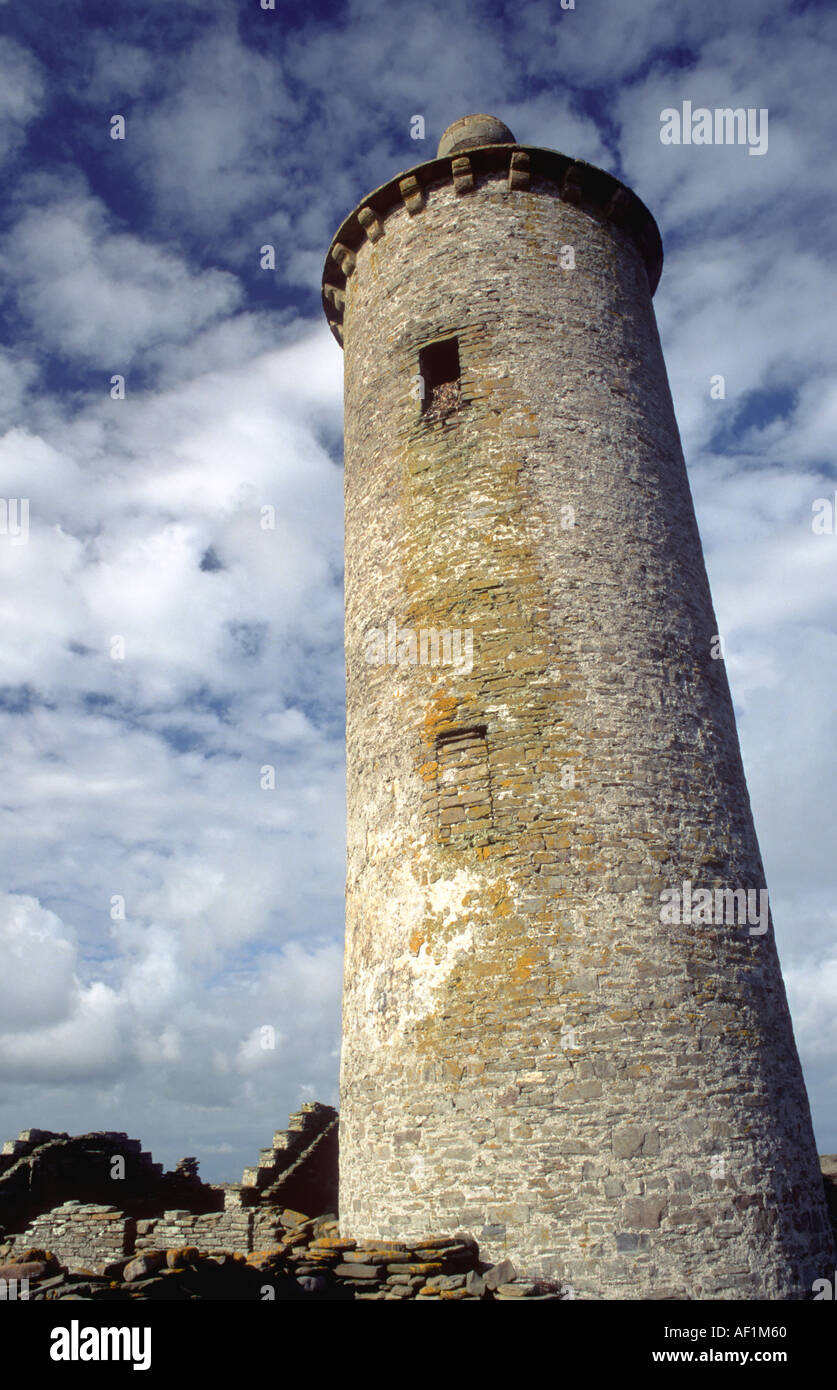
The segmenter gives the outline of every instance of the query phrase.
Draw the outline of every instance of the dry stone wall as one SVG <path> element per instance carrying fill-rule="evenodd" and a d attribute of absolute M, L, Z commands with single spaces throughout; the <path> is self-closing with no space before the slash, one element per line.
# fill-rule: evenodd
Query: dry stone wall
<path fill-rule="evenodd" d="M 15 1242 L 16 1249 L 35 1248 L 49 1249 L 61 1264 L 72 1270 L 87 1268 L 97 1271 L 134 1251 L 137 1222 L 113 1205 L 85 1204 L 71 1199 L 59 1207 L 36 1218 Z"/>
<path fill-rule="evenodd" d="M 192 1242 L 167 1248 L 151 1246 L 127 1258 L 115 1258 L 97 1269 L 65 1270 L 52 1251 L 22 1247 L 15 1263 L 0 1264 L 0 1293 L 10 1297 L 52 1301 L 66 1298 L 94 1300 L 281 1299 L 400 1301 L 406 1300 L 555 1301 L 573 1298 L 573 1291 L 552 1281 L 521 1280 L 509 1260 L 494 1266 L 482 1262 L 476 1242 L 467 1233 L 423 1238 L 420 1242 L 378 1242 L 363 1244 L 337 1237 L 337 1220 L 329 1216 L 312 1218 L 287 1210 L 277 1215 L 274 1240 L 270 1247 L 247 1255 L 218 1249 L 207 1253 Z M 157 1235 L 183 1234 L 182 1214 L 170 1213 L 157 1226 Z"/>

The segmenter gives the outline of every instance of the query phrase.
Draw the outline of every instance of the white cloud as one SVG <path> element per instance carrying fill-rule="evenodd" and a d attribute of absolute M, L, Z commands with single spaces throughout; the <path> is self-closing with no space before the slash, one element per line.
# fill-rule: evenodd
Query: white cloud
<path fill-rule="evenodd" d="M 105 967 L 112 978 L 110 985 L 99 979 L 85 984 L 79 979 L 80 961 L 73 935 L 55 914 L 27 895 L 4 895 L 0 904 L 0 942 L 5 966 L 0 988 L 0 1057 L 6 1089 L 16 1084 L 115 1085 L 99 1094 L 98 1105 L 125 1104 L 117 1077 L 130 1075 L 132 1089 L 193 1102 L 201 1092 L 209 1103 L 248 1104 L 266 1112 L 265 1124 L 271 1123 L 269 1099 L 259 1088 L 277 1085 L 277 1065 L 284 1060 L 296 1085 L 312 1083 L 319 1095 L 332 1095 L 342 952 L 335 943 L 303 947 L 296 942 L 261 958 L 259 971 L 230 977 L 223 986 L 213 983 L 206 954 L 198 971 L 185 971 L 180 942 L 173 932 L 155 928 L 143 934 L 140 949 L 125 936 L 122 949 Z M 272 1028 L 277 1046 L 265 1049 L 261 1043 Z M 295 1091 L 290 1091 L 285 1105 L 295 1104 Z"/>
<path fill-rule="evenodd" d="M 837 954 L 831 954 L 823 958 L 809 958 L 786 969 L 788 988 L 793 1005 L 798 1033 L 813 1058 L 832 1058 L 837 1048 L 837 1015 L 834 1009 L 834 1000 L 837 995 Z M 830 918 L 831 932 L 837 932 L 837 918 L 832 911 Z"/>
<path fill-rule="evenodd" d="M 0 442 L 0 494 L 31 497 L 31 531 L 26 546 L 1 546 L 5 702 L 0 707 L 0 733 L 16 779 L 2 811 L 5 880 L 36 885 L 65 918 L 34 905 L 58 936 L 53 969 L 65 959 L 61 1018 L 43 1021 L 34 1007 L 25 1019 L 26 1047 L 7 1039 L 7 1099 L 39 1085 L 54 1128 L 114 1127 L 113 1108 L 130 1104 L 117 1127 L 144 1131 L 148 1119 L 179 1135 L 187 1106 L 205 1140 L 217 1133 L 219 1106 L 243 1106 L 251 1127 L 235 1148 L 238 1169 L 251 1160 L 257 1122 L 270 1134 L 297 1100 L 300 1077 L 333 1101 L 339 1019 L 343 806 L 341 604 L 341 476 L 318 437 L 337 434 L 340 416 L 340 356 L 324 324 L 302 332 L 289 320 L 284 347 L 270 343 L 263 320 L 228 318 L 204 351 L 170 344 L 160 356 L 160 387 L 117 404 L 94 394 L 68 418 L 59 411 L 32 411 L 42 433 L 12 430 Z M 292 1041 L 258 1063 L 270 1080 L 269 1099 L 247 1063 L 252 1012 Z M 48 1087 L 75 1083 L 72 1120 Z M 277 766 L 276 789 L 262 791 L 258 775 L 265 762 Z M 110 639 L 119 632 L 126 640 L 125 661 L 110 660 Z M 118 1078 L 129 1076 L 134 1102 L 119 1101 Z M 261 529 L 261 506 L 275 507 L 275 529 Z M 115 894 L 125 899 L 125 921 L 109 917 Z M 332 713 L 314 718 L 305 700 L 324 702 Z M 200 569 L 210 548 L 222 568 Z M 99 963 L 84 984 L 87 956 Z M 42 1014 L 51 996 L 39 986 Z"/>
<path fill-rule="evenodd" d="M 74 943 L 65 936 L 62 922 L 55 914 L 43 909 L 35 899 L 26 895 L 3 894 L 0 900 L 0 953 L 4 966 L 0 976 L 0 1013 L 3 1029 L 11 1031 L 63 1021 L 69 1013 L 76 990 L 75 971 L 76 955 Z"/>
<path fill-rule="evenodd" d="M 276 185 L 280 172 L 274 168 L 274 141 L 277 133 L 297 116 L 297 107 L 289 93 L 280 60 L 238 42 L 233 25 L 224 24 L 199 39 L 186 54 L 178 56 L 170 89 L 149 115 L 137 122 L 132 132 L 147 182 L 164 216 L 174 223 L 198 217 L 206 231 L 226 230 L 229 218 L 263 200 L 266 188 Z"/>
<path fill-rule="evenodd" d="M 30 50 L 8 37 L 0 35 L 0 164 L 16 153 L 24 138 L 27 126 L 42 111 L 45 95 L 45 82 L 41 67 Z"/>
<path fill-rule="evenodd" d="M 71 196 L 24 212 L 5 241 L 1 262 L 8 280 L 15 285 L 18 305 L 35 330 L 62 356 L 73 355 L 110 373 L 125 372 L 141 350 L 169 341 L 184 342 L 211 321 L 236 309 L 242 295 L 236 279 L 225 270 L 192 271 L 182 258 L 129 233 L 112 230 L 111 220 L 99 199 Z"/>

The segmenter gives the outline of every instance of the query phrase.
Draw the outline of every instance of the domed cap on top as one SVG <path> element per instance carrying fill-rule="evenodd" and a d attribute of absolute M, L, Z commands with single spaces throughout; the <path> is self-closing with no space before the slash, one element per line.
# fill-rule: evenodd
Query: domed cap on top
<path fill-rule="evenodd" d="M 495 117 L 485 114 L 473 114 L 459 119 L 450 125 L 443 134 L 438 145 L 437 157 L 442 157 L 465 149 L 494 144 L 515 144 L 515 137 L 506 125 Z"/>

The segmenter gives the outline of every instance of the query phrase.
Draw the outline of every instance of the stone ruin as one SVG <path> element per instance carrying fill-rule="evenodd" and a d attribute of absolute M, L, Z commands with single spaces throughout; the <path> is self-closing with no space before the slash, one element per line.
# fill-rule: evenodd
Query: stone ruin
<path fill-rule="evenodd" d="M 282 1209 L 337 1211 L 337 1111 L 316 1102 L 305 1104 L 290 1117 L 288 1129 L 274 1133 L 272 1146 L 261 1150 L 257 1166 L 245 1170 L 240 1184 L 205 1184 L 198 1175 L 197 1158 L 184 1158 L 169 1173 L 124 1132 L 97 1132 L 78 1136 L 33 1129 L 4 1144 L 0 1156 L 0 1232 L 22 1233 L 1 1239 L 48 1245 L 58 1255 L 89 1262 L 89 1253 L 101 1244 L 101 1215 L 106 1212 L 117 1243 L 135 1239 L 174 1215 L 194 1228 L 198 1245 L 225 1232 L 236 1239 L 232 1248 L 249 1254 L 254 1232 L 269 1223 L 269 1214 Z M 96 1211 L 97 1226 L 83 1220 Z"/>

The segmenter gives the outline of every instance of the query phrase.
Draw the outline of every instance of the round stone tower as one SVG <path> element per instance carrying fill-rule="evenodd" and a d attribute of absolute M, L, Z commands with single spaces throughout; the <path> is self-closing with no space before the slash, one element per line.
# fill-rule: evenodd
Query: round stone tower
<path fill-rule="evenodd" d="M 458 121 L 443 135 L 438 155 L 374 190 L 343 223 L 327 255 L 322 298 L 333 332 L 345 348 L 345 427 L 348 876 L 340 1135 L 340 1207 L 343 1232 L 364 1239 L 471 1230 L 488 1259 L 509 1255 L 521 1273 L 562 1278 L 583 1298 L 801 1298 L 832 1269 L 833 1252 L 810 1116 L 779 967 L 722 655 L 652 304 L 663 258 L 657 225 L 638 197 L 608 174 L 556 152 L 518 145 L 503 123 L 482 114 Z"/>

